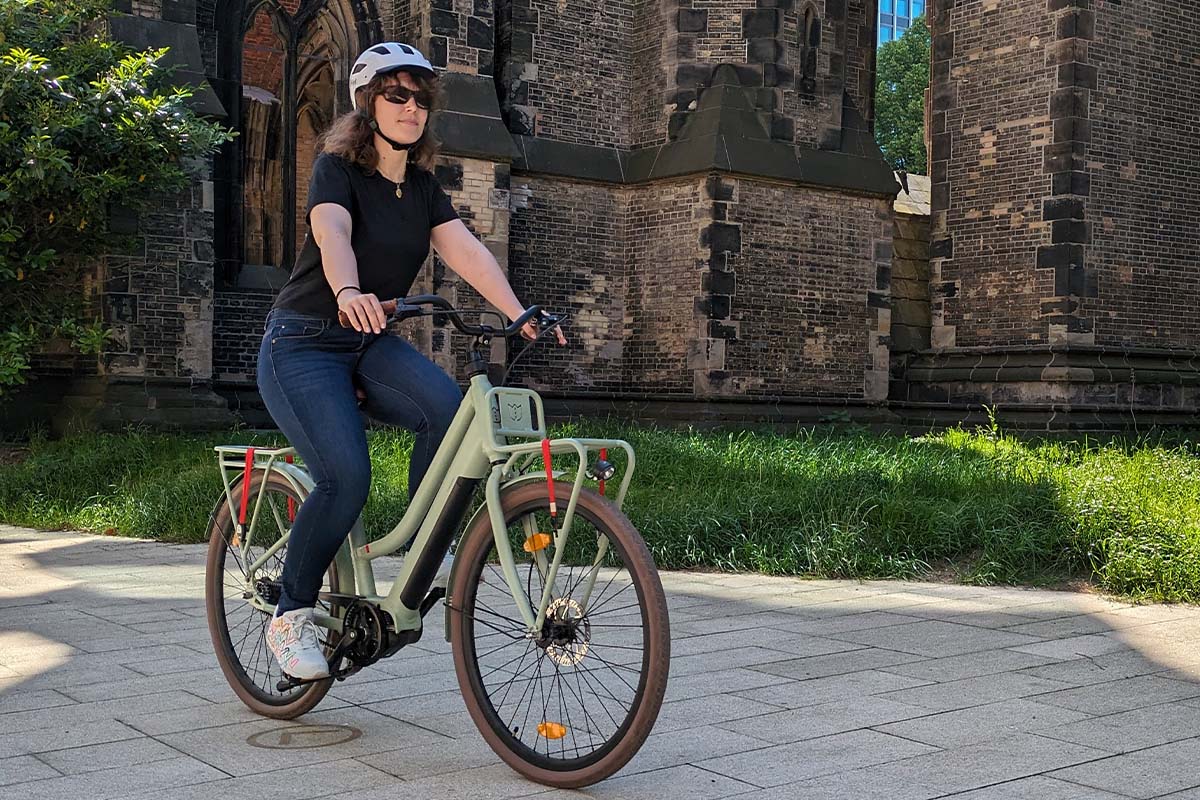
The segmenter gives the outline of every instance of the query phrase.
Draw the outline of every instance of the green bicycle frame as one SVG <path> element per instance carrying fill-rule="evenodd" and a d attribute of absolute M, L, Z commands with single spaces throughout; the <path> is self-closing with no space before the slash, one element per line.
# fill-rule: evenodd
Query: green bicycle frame
<path fill-rule="evenodd" d="M 479 481 L 485 481 L 485 499 L 502 571 L 528 635 L 537 635 L 544 624 L 589 461 L 589 452 L 605 448 L 624 450 L 627 461 L 614 502 L 621 507 L 635 467 L 634 449 L 624 440 L 563 438 L 549 441 L 551 455 L 575 455 L 578 459 L 571 494 L 554 535 L 556 552 L 548 564 L 541 554 L 534 559 L 546 583 L 535 610 L 530 603 L 519 579 L 500 500 L 502 487 L 515 480 L 532 480 L 519 474 L 542 456 L 542 442 L 547 438 L 542 398 L 534 390 L 492 386 L 486 375 L 478 374 L 471 378 L 470 386 L 418 490 L 400 522 L 383 538 L 368 544 L 360 516 L 336 558 L 340 576 L 353 575 L 353 593 L 389 612 L 396 632 L 418 630 L 422 625 L 420 606 L 432 578 L 428 568 L 433 556 L 421 557 L 427 549 L 449 547 L 449 535 L 458 529 Z M 247 527 L 243 530 L 234 501 L 231 474 L 244 470 L 247 446 L 218 446 L 217 450 L 230 514 L 245 548 L 250 546 L 262 506 L 263 480 Z M 295 453 L 292 448 L 255 451 L 253 469 L 280 473 L 303 498 L 314 486 L 305 470 L 280 460 Z M 404 548 L 412 542 L 400 572 L 386 596 L 378 596 L 371 561 Z M 283 536 L 247 568 L 247 588 L 252 590 L 257 571 L 285 544 L 291 532 L 268 502 Z M 579 602 L 586 608 L 609 543 L 602 539 Z M 339 631 L 342 620 L 318 613 L 313 621 Z M 265 612 L 274 609 L 255 594 L 251 602 Z M 345 577 L 336 593 L 345 594 Z"/>

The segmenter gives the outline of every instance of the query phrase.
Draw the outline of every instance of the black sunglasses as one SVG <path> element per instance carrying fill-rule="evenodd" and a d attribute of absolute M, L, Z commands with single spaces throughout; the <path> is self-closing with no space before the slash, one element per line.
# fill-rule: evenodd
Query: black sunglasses
<path fill-rule="evenodd" d="M 431 108 L 433 101 L 432 93 L 424 89 L 410 89 L 401 85 L 388 87 L 380 92 L 380 96 L 389 102 L 399 105 L 404 105 L 411 99 L 415 98 L 416 103 L 419 108 L 426 110 Z"/>

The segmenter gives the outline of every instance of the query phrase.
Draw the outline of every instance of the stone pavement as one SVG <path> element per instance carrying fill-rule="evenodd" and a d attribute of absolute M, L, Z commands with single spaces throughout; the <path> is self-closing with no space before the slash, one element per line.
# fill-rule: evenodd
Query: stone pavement
<path fill-rule="evenodd" d="M 425 640 L 337 686 L 316 711 L 290 724 L 255 717 L 236 701 L 212 657 L 202 601 L 203 548 L 0 526 L 0 798 L 195 798 L 497 800 L 508 798 L 820 798 L 911 800 L 952 796 L 969 800 L 1157 797 L 1200 800 L 1200 608 L 1155 606 L 1135 607 L 1084 594 L 898 582 L 809 581 L 744 575 L 664 573 L 672 608 L 674 666 L 667 700 L 654 734 L 638 756 L 615 778 L 580 792 L 555 791 L 524 781 L 499 762 L 473 728 L 458 694 L 448 649 L 432 626 Z"/>

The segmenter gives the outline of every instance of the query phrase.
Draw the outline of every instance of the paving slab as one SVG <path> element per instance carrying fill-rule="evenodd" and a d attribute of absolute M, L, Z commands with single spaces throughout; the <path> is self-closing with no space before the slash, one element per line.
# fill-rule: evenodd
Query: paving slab
<path fill-rule="evenodd" d="M 1064 766 L 1089 763 L 1104 756 L 1102 752 L 1073 744 L 1057 742 L 1029 734 L 1019 734 L 961 748 L 942 750 L 800 782 L 785 788 L 793 792 L 791 796 L 806 800 L 879 799 L 895 797 L 918 800 L 956 796 L 964 792 L 1034 776 Z M 765 795 L 765 800 L 783 800 L 786 794 Z"/>
<path fill-rule="evenodd" d="M 700 761 L 696 766 L 760 787 L 780 786 L 827 774 L 841 772 L 858 767 L 889 762 L 936 751 L 937 748 L 896 736 L 871 730 L 861 730 L 752 750 L 747 752 Z"/>
<path fill-rule="evenodd" d="M 1061 689 L 1038 694 L 1037 701 L 1080 711 L 1099 716 L 1161 705 L 1200 697 L 1200 684 L 1153 675 L 1144 675 L 1071 689 Z"/>
<path fill-rule="evenodd" d="M 1129 797 L 1149 799 L 1200 786 L 1200 737 L 1139 750 L 1051 772 L 1050 776 L 1109 791 L 1114 791 Z"/>
<path fill-rule="evenodd" d="M 878 698 L 912 705 L 938 712 L 957 710 L 1007 700 L 1037 696 L 1039 701 L 1052 702 L 1057 693 L 1063 691 L 1069 685 L 1058 682 L 1020 673 L 1002 673 L 991 675 L 938 683 L 881 694 Z M 1067 703 L 1053 703 L 1069 708 L 1074 707 Z"/>
<path fill-rule="evenodd" d="M 1033 731 L 1091 719 L 1089 715 L 1063 708 L 1024 699 L 1015 699 L 939 713 L 879 726 L 878 730 L 947 749 L 966 746 L 991 738 L 1002 738 L 1018 732 Z"/>
<path fill-rule="evenodd" d="M 1116 754 L 1134 751 L 1191 738 L 1200 732 L 1200 707 L 1179 703 L 1168 703 L 1092 718 L 1084 721 L 1046 728 L 1040 731 L 1043 735 L 1092 747 Z M 1195 772 L 1200 777 L 1200 763 Z"/>
<path fill-rule="evenodd" d="M 214 662 L 203 606 L 204 548 L 0 526 L 0 795 L 7 800 L 73 797 L 205 800 L 422 797 L 431 800 L 553 798 L 821 800 L 930 800 L 934 798 L 1070 800 L 1148 797 L 1200 800 L 1200 611 L 1184 606 L 1137 606 L 1089 594 L 892 581 L 821 581 L 714 573 L 664 573 L 674 633 L 672 676 L 657 728 L 624 771 L 596 786 L 576 791 L 553 790 L 518 777 L 489 749 L 464 708 L 447 643 L 437 633 L 336 686 L 317 709 L 294 722 L 259 718 L 238 701 Z M 384 560 L 381 587 L 397 566 Z"/>

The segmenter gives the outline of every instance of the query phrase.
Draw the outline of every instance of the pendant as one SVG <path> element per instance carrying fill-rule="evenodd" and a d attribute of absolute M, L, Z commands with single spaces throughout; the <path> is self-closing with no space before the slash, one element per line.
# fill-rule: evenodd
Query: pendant
<path fill-rule="evenodd" d="M 398 199 L 403 197 L 403 191 L 401 185 L 397 183 L 396 188 L 395 195 Z"/>

